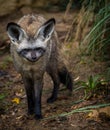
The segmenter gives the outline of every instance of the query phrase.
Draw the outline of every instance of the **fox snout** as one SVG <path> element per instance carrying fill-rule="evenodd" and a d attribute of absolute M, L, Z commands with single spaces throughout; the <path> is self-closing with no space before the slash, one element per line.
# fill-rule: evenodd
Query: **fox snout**
<path fill-rule="evenodd" d="M 36 54 L 36 51 L 33 50 L 31 53 L 31 57 L 33 61 L 36 61 L 38 58 Z"/>

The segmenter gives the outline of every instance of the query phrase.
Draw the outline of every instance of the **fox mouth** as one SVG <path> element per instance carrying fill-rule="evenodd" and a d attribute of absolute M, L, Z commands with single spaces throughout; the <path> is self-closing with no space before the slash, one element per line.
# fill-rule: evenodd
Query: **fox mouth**
<path fill-rule="evenodd" d="M 24 58 L 30 62 L 34 62 L 38 61 L 39 57 L 38 59 L 36 58 L 32 58 L 32 59 L 24 57 Z"/>

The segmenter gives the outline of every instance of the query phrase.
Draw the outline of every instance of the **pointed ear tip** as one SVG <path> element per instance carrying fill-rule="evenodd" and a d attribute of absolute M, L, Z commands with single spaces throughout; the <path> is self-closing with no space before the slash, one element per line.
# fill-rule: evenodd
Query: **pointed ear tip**
<path fill-rule="evenodd" d="M 56 22 L 55 18 L 54 17 L 53 20 L 55 24 Z"/>
<path fill-rule="evenodd" d="M 6 27 L 7 32 L 8 30 L 8 29 L 10 26 L 16 24 L 12 22 L 9 22 Z"/>
<path fill-rule="evenodd" d="M 11 26 L 19 26 L 19 25 L 13 22 L 9 22 L 6 27 L 7 32 L 9 30 L 7 29 Z"/>
<path fill-rule="evenodd" d="M 10 23 L 8 23 L 6 27 L 7 32 L 10 25 Z"/>
<path fill-rule="evenodd" d="M 55 18 L 51 18 L 51 22 L 52 20 L 55 25 L 56 21 Z"/>

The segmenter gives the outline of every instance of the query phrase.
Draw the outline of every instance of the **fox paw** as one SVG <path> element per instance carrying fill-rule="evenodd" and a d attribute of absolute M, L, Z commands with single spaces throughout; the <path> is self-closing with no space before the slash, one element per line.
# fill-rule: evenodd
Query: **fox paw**
<path fill-rule="evenodd" d="M 33 110 L 28 110 L 28 115 L 33 115 L 34 114 L 34 110 L 32 109 Z"/>
<path fill-rule="evenodd" d="M 36 115 L 33 117 L 37 120 L 39 120 L 43 118 L 42 115 Z"/>
<path fill-rule="evenodd" d="M 51 97 L 47 99 L 47 103 L 52 103 L 58 99 L 56 98 Z"/>

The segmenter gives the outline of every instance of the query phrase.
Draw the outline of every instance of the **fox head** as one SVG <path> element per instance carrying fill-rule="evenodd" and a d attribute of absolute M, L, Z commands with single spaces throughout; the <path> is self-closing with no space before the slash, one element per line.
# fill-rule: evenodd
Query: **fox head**
<path fill-rule="evenodd" d="M 12 23 L 8 23 L 7 28 L 7 32 L 9 37 L 11 41 L 11 44 L 14 44 L 16 46 L 16 50 L 15 51 L 21 56 L 31 62 L 35 62 L 41 57 L 45 54 L 47 46 L 48 46 L 48 41 L 51 39 L 52 35 L 53 31 L 54 33 L 55 19 L 53 18 L 51 18 L 42 25 L 36 30 L 36 32 L 33 37 L 29 36 L 25 30 L 19 25 L 15 23 L 11 22 Z"/>

